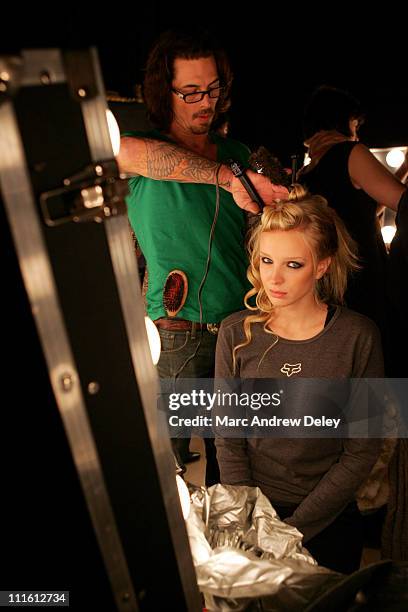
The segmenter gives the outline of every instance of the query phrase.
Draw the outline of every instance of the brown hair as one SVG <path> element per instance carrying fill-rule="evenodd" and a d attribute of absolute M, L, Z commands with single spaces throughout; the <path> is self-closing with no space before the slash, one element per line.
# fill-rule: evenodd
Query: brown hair
<path fill-rule="evenodd" d="M 224 88 L 222 94 L 218 100 L 214 117 L 215 122 L 220 113 L 226 112 L 230 104 L 229 95 L 232 83 L 233 76 L 229 62 L 225 52 L 217 45 L 208 32 L 197 33 L 174 30 L 170 30 L 161 34 L 149 54 L 145 70 L 144 89 L 144 95 L 149 119 L 157 128 L 167 131 L 173 119 L 173 114 L 171 100 L 171 88 L 174 75 L 174 62 L 176 58 L 191 59 L 207 58 L 213 56 L 216 62 L 220 83 Z"/>

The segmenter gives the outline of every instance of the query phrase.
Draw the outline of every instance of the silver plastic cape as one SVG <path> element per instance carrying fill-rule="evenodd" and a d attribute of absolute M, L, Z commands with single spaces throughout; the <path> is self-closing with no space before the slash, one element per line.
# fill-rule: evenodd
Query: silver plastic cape
<path fill-rule="evenodd" d="M 191 511 L 186 523 L 199 589 L 204 595 L 207 609 L 213 611 L 248 610 L 249 602 L 262 597 L 263 610 L 281 610 L 285 609 L 303 610 L 313 596 L 337 582 L 336 577 L 343 576 L 320 566 L 302 545 L 302 534 L 295 528 L 281 521 L 271 504 L 258 487 L 234 486 L 217 484 L 207 489 L 190 486 L 192 503 Z"/>

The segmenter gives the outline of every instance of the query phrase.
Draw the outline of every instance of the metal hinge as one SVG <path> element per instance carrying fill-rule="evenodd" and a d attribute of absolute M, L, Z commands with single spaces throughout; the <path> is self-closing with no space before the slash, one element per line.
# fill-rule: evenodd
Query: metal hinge
<path fill-rule="evenodd" d="M 98 162 L 91 164 L 75 175 L 64 179 L 63 186 L 40 194 L 40 204 L 43 217 L 46 224 L 51 227 L 60 225 L 69 222 L 78 222 L 91 221 L 102 222 L 105 218 L 126 213 L 125 197 L 128 192 L 127 181 L 120 177 L 116 161 L 112 160 Z"/>

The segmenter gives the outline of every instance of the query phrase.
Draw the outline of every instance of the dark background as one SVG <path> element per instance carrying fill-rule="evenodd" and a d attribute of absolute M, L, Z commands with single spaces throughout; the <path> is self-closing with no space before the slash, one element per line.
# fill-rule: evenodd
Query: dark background
<path fill-rule="evenodd" d="M 98 50 L 106 89 L 118 92 L 121 96 L 133 97 L 135 83 L 141 83 L 148 48 L 161 31 L 179 25 L 212 28 L 223 43 L 231 59 L 235 76 L 232 99 L 230 135 L 253 147 L 264 144 L 287 164 L 291 154 L 303 152 L 301 125 L 302 109 L 308 96 L 315 86 L 325 83 L 348 89 L 361 100 L 367 119 L 360 133 L 361 140 L 370 146 L 408 145 L 408 123 L 406 119 L 408 105 L 406 16 L 392 5 L 375 7 L 373 3 L 362 9 L 358 3 L 327 3 L 318 11 L 312 6 L 300 8 L 294 4 L 249 2 L 242 4 L 196 0 L 192 2 L 163 2 L 148 0 L 144 3 L 134 3 L 129 7 L 117 2 L 106 5 L 78 6 L 72 3 L 44 9 L 36 7 L 25 9 L 8 7 L 1 40 L 0 52 L 14 52 L 21 48 L 42 47 L 75 48 L 95 45 Z"/>

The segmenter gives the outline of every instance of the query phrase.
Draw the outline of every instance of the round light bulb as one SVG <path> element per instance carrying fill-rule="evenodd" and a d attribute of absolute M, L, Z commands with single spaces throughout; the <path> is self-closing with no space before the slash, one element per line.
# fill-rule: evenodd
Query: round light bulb
<path fill-rule="evenodd" d="M 403 151 L 400 149 L 394 148 L 387 153 L 386 158 L 386 162 L 389 167 L 394 168 L 396 169 L 400 167 L 404 161 L 405 157 Z"/>
<path fill-rule="evenodd" d="M 106 113 L 108 125 L 109 132 L 112 145 L 113 151 L 115 157 L 119 155 L 120 149 L 120 130 L 118 124 L 114 115 L 110 109 L 106 109 Z"/>
<path fill-rule="evenodd" d="M 381 229 L 382 236 L 385 244 L 388 245 L 391 243 L 395 235 L 396 231 L 396 227 L 394 226 L 386 225 L 388 226 L 383 226 Z"/>
<path fill-rule="evenodd" d="M 182 478 L 178 475 L 176 475 L 176 480 L 183 516 L 186 521 L 190 513 L 191 504 L 191 500 L 187 485 Z"/>
<path fill-rule="evenodd" d="M 145 323 L 149 344 L 151 354 L 153 363 L 155 366 L 158 362 L 160 357 L 161 349 L 161 342 L 159 333 L 157 328 L 153 322 L 149 317 L 145 316 Z"/>

